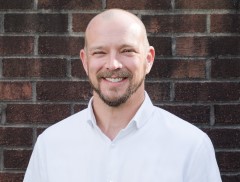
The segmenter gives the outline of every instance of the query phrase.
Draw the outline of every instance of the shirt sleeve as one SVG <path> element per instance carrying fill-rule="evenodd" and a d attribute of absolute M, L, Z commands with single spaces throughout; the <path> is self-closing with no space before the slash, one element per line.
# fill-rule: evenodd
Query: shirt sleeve
<path fill-rule="evenodd" d="M 215 152 L 211 141 L 207 135 L 205 134 L 202 141 L 198 147 L 197 147 L 191 160 L 190 165 L 188 169 L 186 180 L 186 182 L 213 182 L 222 182 L 220 174 L 215 155 Z"/>
<path fill-rule="evenodd" d="M 39 136 L 34 148 L 25 174 L 23 182 L 46 182 L 48 181 L 46 176 L 46 169 L 44 166 L 44 155 L 42 147 L 41 142 L 40 136 Z"/>

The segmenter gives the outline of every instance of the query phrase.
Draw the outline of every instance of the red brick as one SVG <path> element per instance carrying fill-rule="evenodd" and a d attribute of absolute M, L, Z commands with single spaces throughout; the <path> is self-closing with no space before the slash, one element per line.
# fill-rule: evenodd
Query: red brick
<path fill-rule="evenodd" d="M 32 87 L 30 83 L 28 82 L 0 82 L 0 99 L 3 100 L 28 100 L 32 98 Z"/>
<path fill-rule="evenodd" d="M 206 0 L 175 0 L 175 7 L 178 9 L 234 9 L 236 8 L 233 3 L 233 1 L 225 0 L 216 0 L 212 1 Z"/>
<path fill-rule="evenodd" d="M 177 60 L 173 59 L 169 60 L 163 59 L 156 59 L 151 70 L 151 71 L 147 77 L 147 78 L 152 79 L 170 78 L 175 79 L 190 79 L 205 78 L 206 76 L 206 70 L 205 72 L 206 66 L 206 62 L 202 60 Z"/>
<path fill-rule="evenodd" d="M 144 85 L 146 86 L 146 90 L 148 93 L 150 97 L 154 103 L 160 103 L 162 101 L 168 101 L 170 98 L 170 84 L 168 83 L 148 83 L 148 82 Z"/>
<path fill-rule="evenodd" d="M 5 17 L 4 25 L 5 29 L 5 32 L 67 32 L 68 30 L 68 18 L 66 14 L 6 14 Z"/>
<path fill-rule="evenodd" d="M 79 59 L 74 59 L 76 60 L 72 60 L 72 69 L 71 73 L 72 71 L 72 76 L 75 77 L 85 79 L 87 78 L 87 76 L 82 64 L 81 60 Z"/>
<path fill-rule="evenodd" d="M 205 101 L 238 101 L 240 96 L 240 84 L 238 83 L 219 83 L 213 82 L 215 83 L 176 83 L 175 88 L 175 100 L 178 101 Z"/>
<path fill-rule="evenodd" d="M 240 78 L 240 59 L 213 59 L 211 62 L 211 74 L 212 78 L 223 79 L 229 79 Z"/>
<path fill-rule="evenodd" d="M 219 36 L 221 37 L 180 37 L 176 38 L 176 51 L 178 56 L 207 56 L 226 55 L 240 55 L 240 37 L 232 37 L 234 36 L 227 37 L 223 37 Z"/>
<path fill-rule="evenodd" d="M 206 30 L 206 16 L 204 15 L 157 15 L 153 16 L 147 15 L 143 15 L 142 18 L 143 22 L 146 26 L 147 32 L 152 33 L 184 33 L 184 32 L 188 33 L 201 32 L 205 32 Z"/>
<path fill-rule="evenodd" d="M 165 109 L 170 112 L 187 121 L 191 123 L 200 123 L 209 124 L 210 122 L 210 107 L 208 106 L 179 106 L 163 105 L 165 106 L 161 106 L 161 108 Z"/>
<path fill-rule="evenodd" d="M 238 129 L 216 129 L 212 128 L 214 129 L 204 129 L 204 131 L 208 134 L 212 141 L 215 148 L 227 149 L 234 148 L 239 148 L 240 146 L 240 130 Z"/>
<path fill-rule="evenodd" d="M 4 36 L 6 37 L 0 36 L 0 55 L 17 55 L 32 54 L 33 52 L 34 45 L 34 41 L 33 37 L 23 36 Z"/>
<path fill-rule="evenodd" d="M 55 1 L 49 0 L 38 0 L 38 8 L 45 9 L 72 9 L 85 10 L 89 10 L 102 9 L 102 1 L 100 0 L 93 0 L 89 1 L 79 0 L 59 0 Z"/>
<path fill-rule="evenodd" d="M 57 77 L 66 77 L 67 73 L 67 61 L 64 59 L 3 59 L 3 76 L 6 77 L 52 77 L 50 78 Z"/>
<path fill-rule="evenodd" d="M 13 147 L 14 146 L 22 147 L 24 146 L 28 147 L 32 146 L 33 134 L 33 130 L 30 128 L 25 128 L 7 127 L 0 127 L 0 145 L 5 146 Z"/>
<path fill-rule="evenodd" d="M 71 81 L 73 82 L 65 81 L 58 81 L 54 82 L 38 82 L 37 85 L 37 98 L 38 100 L 51 101 L 78 101 L 89 100 L 92 95 L 92 93 L 91 95 L 92 90 L 89 83 L 84 81 L 85 82 L 79 81 L 80 82 Z"/>
<path fill-rule="evenodd" d="M 238 172 L 240 169 L 240 152 L 217 152 L 216 155 L 219 167 L 221 172 Z"/>
<path fill-rule="evenodd" d="M 72 19 L 72 28 L 74 32 L 85 32 L 87 26 L 90 21 L 96 14 L 88 14 L 81 13 L 77 14 L 73 14 L 72 17 L 73 21 Z"/>
<path fill-rule="evenodd" d="M 83 109 L 87 108 L 87 104 L 78 104 L 74 106 L 74 113 L 76 113 L 83 110 Z"/>
<path fill-rule="evenodd" d="M 240 31 L 240 15 L 238 14 L 221 14 L 217 15 L 211 15 L 211 32 L 220 33 L 228 32 L 229 33 L 239 33 Z"/>
<path fill-rule="evenodd" d="M 5 0 L 0 0 L 0 8 L 1 10 L 8 9 L 31 9 L 33 6 L 33 0 L 20 0 L 22 1 L 17 0 L 13 0 L 9 1 Z"/>
<path fill-rule="evenodd" d="M 238 174 L 234 175 L 230 174 L 232 175 L 222 175 L 222 181 L 225 182 L 239 182 L 240 180 L 240 175 L 236 175 Z"/>
<path fill-rule="evenodd" d="M 224 124 L 228 125 L 235 124 L 240 124 L 240 105 L 215 105 L 214 108 L 215 116 L 215 120 L 217 124 Z"/>
<path fill-rule="evenodd" d="M 55 123 L 71 115 L 71 109 L 69 105 L 65 105 L 61 104 L 57 105 L 58 104 L 43 104 L 39 105 L 33 104 L 15 104 L 17 105 L 12 104 L 8 104 L 6 110 L 6 117 L 7 123 L 17 123 L 15 124 L 24 123 L 33 123 L 46 124 L 50 124 Z"/>
<path fill-rule="evenodd" d="M 75 56 L 79 55 L 79 53 L 80 49 L 84 47 L 84 42 L 83 38 L 77 37 L 51 37 L 45 36 L 47 37 L 39 37 L 39 54 L 44 55 L 68 55 Z"/>
<path fill-rule="evenodd" d="M 172 49 L 171 47 L 172 41 L 170 37 L 148 37 L 150 45 L 154 47 L 156 52 L 156 56 L 171 56 L 172 54 Z"/>
<path fill-rule="evenodd" d="M 4 150 L 3 154 L 4 156 L 4 168 L 7 169 L 26 169 L 27 166 L 32 152 L 31 150 Z"/>
<path fill-rule="evenodd" d="M 8 172 L 0 172 L 0 176 L 1 182 L 22 182 L 24 177 L 24 173 L 18 173 L 12 172 L 14 173 Z"/>
<path fill-rule="evenodd" d="M 133 10 L 132 9 L 136 10 L 135 9 L 169 9 L 171 8 L 171 1 L 167 0 L 160 0 L 162 1 L 156 0 L 137 0 L 130 0 L 132 1 L 126 0 L 117 1 L 115 0 L 108 0 L 107 3 L 107 9 L 114 8 L 129 9 Z"/>

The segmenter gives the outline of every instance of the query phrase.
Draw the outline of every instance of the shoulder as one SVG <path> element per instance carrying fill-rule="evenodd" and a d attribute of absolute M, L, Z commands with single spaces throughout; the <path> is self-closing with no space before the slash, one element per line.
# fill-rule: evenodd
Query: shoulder
<path fill-rule="evenodd" d="M 55 136 L 58 137 L 70 135 L 72 133 L 78 132 L 85 127 L 83 126 L 87 124 L 88 116 L 88 109 L 85 109 L 68 117 L 47 128 L 41 135 L 42 138 L 55 138 Z"/>
<path fill-rule="evenodd" d="M 165 134 L 172 138 L 176 138 L 176 140 L 180 140 L 192 142 L 196 142 L 196 141 L 200 142 L 206 135 L 204 132 L 194 125 L 189 122 L 184 120 L 173 114 L 165 110 L 155 106 L 154 119 L 153 118 L 155 125 L 161 128 L 161 130 L 163 130 Z"/>

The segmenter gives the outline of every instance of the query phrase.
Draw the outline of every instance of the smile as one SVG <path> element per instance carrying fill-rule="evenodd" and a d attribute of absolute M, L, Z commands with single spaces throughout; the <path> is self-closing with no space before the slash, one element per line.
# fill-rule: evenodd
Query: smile
<path fill-rule="evenodd" d="M 124 78 L 105 78 L 107 81 L 114 82 L 114 83 L 122 81 Z"/>

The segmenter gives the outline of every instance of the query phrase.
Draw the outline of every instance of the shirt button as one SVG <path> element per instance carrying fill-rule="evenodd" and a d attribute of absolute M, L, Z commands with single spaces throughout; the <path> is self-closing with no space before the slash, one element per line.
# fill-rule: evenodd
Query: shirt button
<path fill-rule="evenodd" d="M 111 145 L 112 149 L 113 148 L 117 145 L 113 143 Z M 110 182 L 112 182 L 111 180 Z"/>

